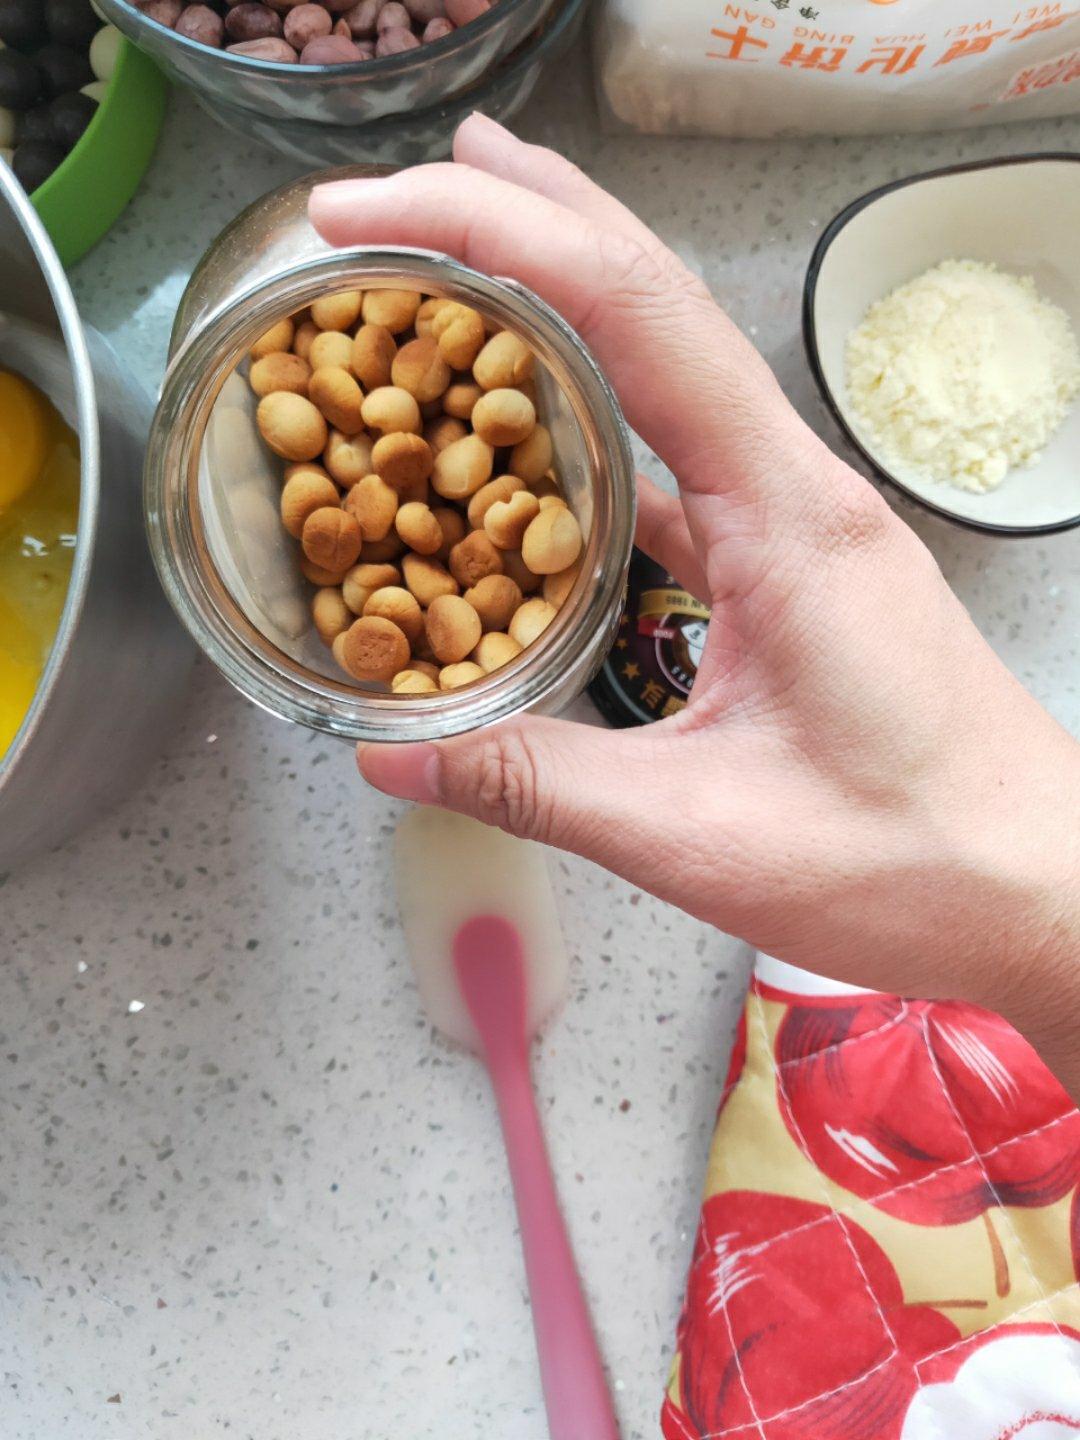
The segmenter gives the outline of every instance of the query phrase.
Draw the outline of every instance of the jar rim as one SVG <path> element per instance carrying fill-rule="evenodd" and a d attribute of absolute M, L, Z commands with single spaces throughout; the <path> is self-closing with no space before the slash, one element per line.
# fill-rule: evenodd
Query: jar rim
<path fill-rule="evenodd" d="M 585 684 L 601 661 L 618 616 L 633 537 L 635 502 L 634 471 L 628 431 L 615 395 L 581 338 L 546 302 L 515 280 L 491 277 L 439 252 L 403 247 L 352 247 L 304 258 L 285 271 L 261 278 L 208 312 L 171 357 L 148 442 L 144 482 L 144 508 L 152 555 L 168 598 L 194 639 L 236 688 L 273 714 L 346 739 L 383 742 L 437 739 L 497 722 L 525 709 L 548 709 Z M 331 288 L 347 288 L 353 281 L 360 288 L 411 288 L 470 303 L 524 336 L 565 395 L 585 444 L 595 511 L 576 586 L 543 635 L 510 664 L 463 689 L 435 694 L 403 695 L 360 690 L 346 680 L 336 681 L 293 660 L 252 623 L 219 573 L 202 533 L 197 496 L 200 453 L 211 413 L 222 387 L 260 334 L 284 314 L 294 313 Z"/>

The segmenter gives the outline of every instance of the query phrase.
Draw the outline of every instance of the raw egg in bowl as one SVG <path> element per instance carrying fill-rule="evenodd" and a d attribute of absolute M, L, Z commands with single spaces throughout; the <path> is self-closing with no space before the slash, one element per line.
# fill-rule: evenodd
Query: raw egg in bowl
<path fill-rule="evenodd" d="M 8 748 L 29 709 L 57 633 L 71 575 L 79 504 L 79 450 L 77 437 L 45 395 L 17 372 L 0 369 L 0 757 Z"/>

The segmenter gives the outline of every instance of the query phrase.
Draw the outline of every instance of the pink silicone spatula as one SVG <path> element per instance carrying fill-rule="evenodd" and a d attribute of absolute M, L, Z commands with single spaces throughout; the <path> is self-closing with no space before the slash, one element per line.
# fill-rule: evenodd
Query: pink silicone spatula
<path fill-rule="evenodd" d="M 446 1035 L 478 1052 L 487 1064 L 498 1108 L 519 1219 L 549 1431 L 552 1440 L 618 1440 L 618 1431 L 600 1356 L 557 1197 L 531 1081 L 529 1039 L 564 992 L 566 959 L 542 848 L 446 812 L 418 809 L 407 815 L 396 832 L 396 871 L 402 921 L 421 995 L 432 1020 Z"/>

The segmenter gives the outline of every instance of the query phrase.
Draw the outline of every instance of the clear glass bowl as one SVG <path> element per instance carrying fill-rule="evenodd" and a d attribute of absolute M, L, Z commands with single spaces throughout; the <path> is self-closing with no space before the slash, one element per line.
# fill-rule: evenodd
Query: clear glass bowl
<path fill-rule="evenodd" d="M 415 249 L 328 248 L 306 221 L 306 204 L 313 182 L 368 170 L 310 176 L 257 201 L 222 233 L 197 268 L 178 309 L 169 362 L 147 452 L 145 503 L 152 552 L 168 597 L 197 642 L 237 688 L 275 715 L 351 739 L 389 741 L 439 738 L 492 723 L 524 709 L 557 710 L 582 689 L 602 662 L 618 622 L 634 526 L 634 475 L 629 439 L 616 399 L 580 338 L 553 310 L 517 282 L 487 277 L 446 256 Z M 254 425 L 255 398 L 237 368 L 253 341 L 275 321 L 336 288 L 408 287 L 466 302 L 527 340 L 539 359 L 540 410 L 553 435 L 556 471 L 585 534 L 581 570 L 573 590 L 547 631 L 508 666 L 461 690 L 433 695 L 396 695 L 379 686 L 361 687 L 345 678 L 311 628 L 308 588 L 277 516 L 282 466 L 262 445 Z"/>
<path fill-rule="evenodd" d="M 208 48 L 150 20 L 126 0 L 97 0 L 101 13 L 159 65 L 170 78 L 192 90 L 203 105 L 214 114 L 218 106 L 251 111 L 267 119 L 297 119 L 352 128 L 386 116 L 434 106 L 477 83 L 493 65 L 516 48 L 546 17 L 559 0 L 497 0 L 490 11 L 444 38 L 400 55 L 343 65 L 307 66 L 263 61 Z"/>
<path fill-rule="evenodd" d="M 246 139 L 253 138 L 308 165 L 339 165 L 352 163 L 359 152 L 370 162 L 402 167 L 441 159 L 450 154 L 453 135 L 458 125 L 476 110 L 505 123 L 525 105 L 545 70 L 551 67 L 570 47 L 580 29 L 587 0 L 562 0 L 547 22 L 510 55 L 497 63 L 477 85 L 440 103 L 414 109 L 357 126 L 344 126 L 299 119 L 271 118 L 200 94 L 200 102 L 222 125 Z"/>

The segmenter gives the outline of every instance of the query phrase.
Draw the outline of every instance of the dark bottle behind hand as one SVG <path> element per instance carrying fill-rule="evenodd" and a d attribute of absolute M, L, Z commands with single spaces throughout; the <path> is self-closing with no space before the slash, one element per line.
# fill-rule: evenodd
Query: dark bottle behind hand
<path fill-rule="evenodd" d="M 709 619 L 709 609 L 687 593 L 662 567 L 635 548 L 631 561 L 625 600 L 614 645 L 588 692 L 605 718 L 615 727 L 640 725 L 675 714 L 685 707 L 704 645 Z"/>

